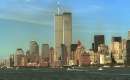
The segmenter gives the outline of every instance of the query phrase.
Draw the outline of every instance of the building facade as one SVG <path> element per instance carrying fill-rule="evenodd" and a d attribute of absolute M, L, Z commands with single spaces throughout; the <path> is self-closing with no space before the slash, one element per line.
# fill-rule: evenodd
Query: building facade
<path fill-rule="evenodd" d="M 61 47 L 62 51 L 61 49 L 62 53 L 61 59 L 62 61 L 62 65 L 67 65 L 67 60 L 68 62 L 67 58 L 68 60 L 67 55 L 68 57 L 67 49 L 66 45 L 62 44 L 61 43 Z"/>
<path fill-rule="evenodd" d="M 29 63 L 33 63 L 38 64 L 39 62 L 39 46 L 37 42 L 35 41 L 31 41 L 30 43 L 29 56 L 30 54 L 29 59 L 30 57 Z"/>
<path fill-rule="evenodd" d="M 59 58 L 61 55 L 61 45 L 63 42 L 63 15 L 61 15 L 57 14 L 56 16 L 55 14 L 55 48 L 56 52 L 58 55 Z"/>
<path fill-rule="evenodd" d="M 93 43 L 94 47 L 94 51 L 97 52 L 98 50 L 98 46 L 101 44 L 105 44 L 104 35 L 95 35 L 94 38 L 94 45 Z"/>
<path fill-rule="evenodd" d="M 47 59 L 49 58 L 49 45 L 47 44 L 42 44 L 41 49 L 41 56 L 42 58 Z"/>
<path fill-rule="evenodd" d="M 17 48 L 14 58 L 14 66 L 19 67 L 26 66 L 25 58 L 24 53 L 24 52 L 20 47 L 18 50 Z"/>
<path fill-rule="evenodd" d="M 70 58 L 71 53 L 71 49 L 72 39 L 72 13 L 68 12 L 64 12 L 63 15 L 63 31 L 64 29 L 63 33 L 64 37 L 63 35 L 64 45 L 65 43 L 67 50 L 67 52 L 68 56 L 67 54 L 68 61 L 71 57 Z"/>
<path fill-rule="evenodd" d="M 129 67 L 130 65 L 130 40 L 127 40 L 126 47 L 126 63 Z"/>
<path fill-rule="evenodd" d="M 111 49 L 112 55 L 117 65 L 118 64 L 124 64 L 123 52 L 122 47 L 122 41 L 121 37 L 112 37 L 112 44 Z"/>
<path fill-rule="evenodd" d="M 61 44 L 64 44 L 66 46 L 66 50 L 67 50 L 66 54 L 68 54 L 67 57 L 68 59 L 67 60 L 71 59 L 70 58 L 71 51 L 72 37 L 72 14 L 69 12 L 64 12 L 64 13 L 56 15 L 55 16 L 55 46 L 56 52 L 58 55 L 58 59 L 61 57 L 62 53 L 61 48 Z M 68 60 L 67 63 L 69 63 Z"/>
<path fill-rule="evenodd" d="M 128 40 L 130 40 L 130 31 L 128 31 Z"/>

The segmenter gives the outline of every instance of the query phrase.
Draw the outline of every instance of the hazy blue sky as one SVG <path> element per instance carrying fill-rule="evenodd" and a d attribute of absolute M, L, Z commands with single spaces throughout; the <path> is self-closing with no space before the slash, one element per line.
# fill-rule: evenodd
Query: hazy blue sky
<path fill-rule="evenodd" d="M 29 42 L 32 40 L 36 40 L 39 44 L 40 45 L 43 43 L 47 43 L 51 44 L 52 47 L 53 45 L 53 34 L 54 36 L 53 30 L 54 25 L 53 27 L 54 20 L 53 22 L 54 15 L 57 9 L 56 0 L 0 0 L 0 58 L 7 57 L 10 53 L 14 53 L 17 47 L 18 48 L 22 48 L 26 51 L 27 50 L 29 46 Z M 73 43 L 76 43 L 77 40 L 81 40 L 81 41 L 87 48 L 91 47 L 91 44 L 93 40 L 93 35 L 96 34 L 104 34 L 106 38 L 106 44 L 110 44 L 112 35 L 113 36 L 118 36 L 120 35 L 124 37 L 122 38 L 127 38 L 127 33 L 130 28 L 130 0 L 60 0 L 61 9 L 65 11 L 71 11 L 73 16 Z"/>

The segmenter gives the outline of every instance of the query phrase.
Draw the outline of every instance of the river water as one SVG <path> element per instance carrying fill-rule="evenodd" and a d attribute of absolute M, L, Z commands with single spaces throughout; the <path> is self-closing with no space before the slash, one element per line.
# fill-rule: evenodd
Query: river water
<path fill-rule="evenodd" d="M 4 70 L 0 70 L 0 80 L 130 80 L 130 68 L 109 68 L 101 70 L 95 69 L 89 69 L 85 68 L 87 69 L 80 69 L 70 70 L 54 69 L 16 69 L 18 70 L 14 69 Z"/>

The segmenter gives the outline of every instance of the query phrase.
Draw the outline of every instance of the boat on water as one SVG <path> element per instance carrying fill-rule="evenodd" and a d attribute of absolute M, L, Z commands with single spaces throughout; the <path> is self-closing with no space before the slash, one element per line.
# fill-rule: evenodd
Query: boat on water
<path fill-rule="evenodd" d="M 110 68 L 110 66 L 105 65 L 102 67 L 106 68 Z"/>
<path fill-rule="evenodd" d="M 87 71 L 85 70 L 79 69 L 67 68 L 67 71 L 77 71 L 75 72 L 83 71 Z"/>
<path fill-rule="evenodd" d="M 99 72 L 100 71 L 104 69 L 101 67 L 98 68 Z"/>
<path fill-rule="evenodd" d="M 67 71 L 69 71 L 73 69 L 67 68 Z"/>

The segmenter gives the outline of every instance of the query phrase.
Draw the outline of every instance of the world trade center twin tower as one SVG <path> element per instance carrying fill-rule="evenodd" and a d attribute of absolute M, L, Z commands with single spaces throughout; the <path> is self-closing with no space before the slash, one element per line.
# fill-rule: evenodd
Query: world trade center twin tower
<path fill-rule="evenodd" d="M 66 58 L 66 63 L 67 65 L 70 58 L 71 51 L 72 37 L 72 13 L 68 12 L 64 12 L 61 14 L 56 14 L 55 17 L 55 46 L 56 52 L 58 57 L 65 58 Z M 62 45 L 64 45 L 66 49 L 65 50 L 61 49 L 63 48 Z M 63 52 L 64 51 L 66 52 Z"/>

